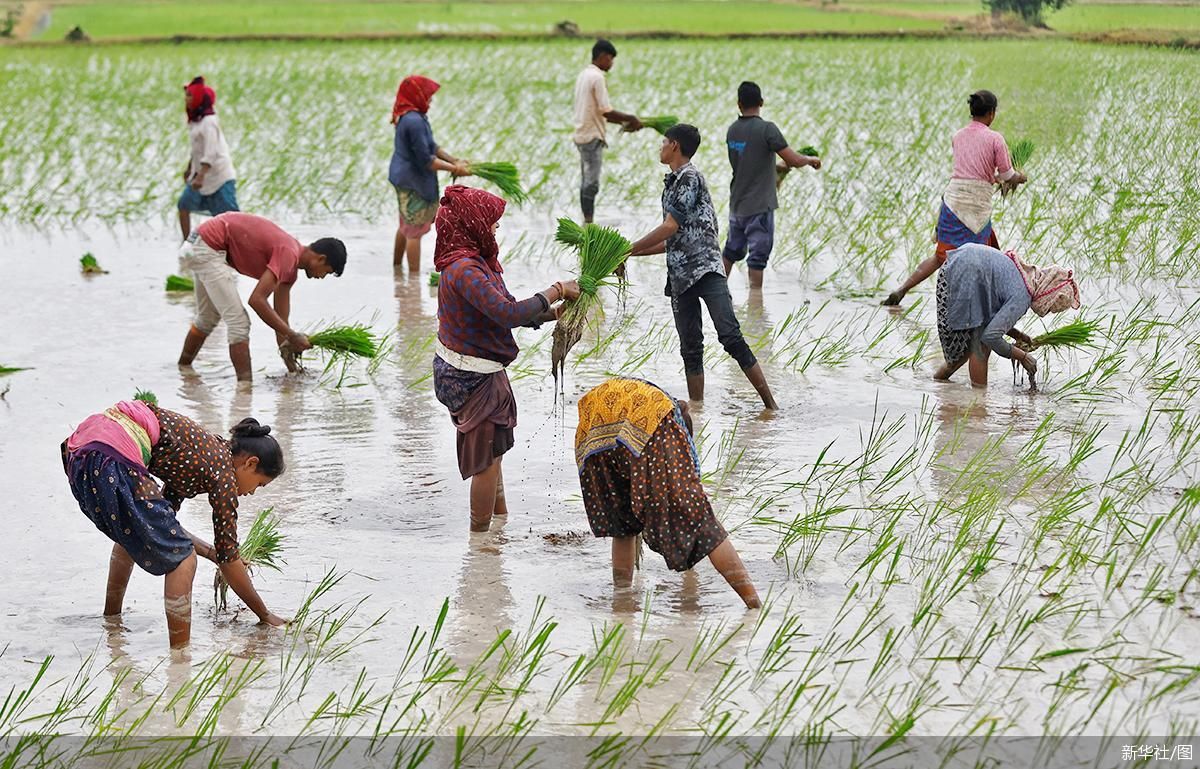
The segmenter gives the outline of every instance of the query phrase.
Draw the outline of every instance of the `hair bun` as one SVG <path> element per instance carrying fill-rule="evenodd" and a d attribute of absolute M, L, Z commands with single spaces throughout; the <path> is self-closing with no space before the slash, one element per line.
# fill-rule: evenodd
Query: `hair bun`
<path fill-rule="evenodd" d="M 268 425 L 262 425 L 254 418 L 247 417 L 237 424 L 230 432 L 236 437 L 264 437 L 270 434 L 272 428 Z"/>

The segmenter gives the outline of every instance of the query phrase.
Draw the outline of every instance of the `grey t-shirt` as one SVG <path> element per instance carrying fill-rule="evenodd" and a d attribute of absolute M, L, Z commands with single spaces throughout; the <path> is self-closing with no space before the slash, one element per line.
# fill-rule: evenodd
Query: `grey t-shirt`
<path fill-rule="evenodd" d="M 734 173 L 731 183 L 730 211 L 737 216 L 749 216 L 777 208 L 775 163 L 777 153 L 789 145 L 776 125 L 756 116 L 740 116 L 727 130 L 727 145 L 729 160 Z"/>

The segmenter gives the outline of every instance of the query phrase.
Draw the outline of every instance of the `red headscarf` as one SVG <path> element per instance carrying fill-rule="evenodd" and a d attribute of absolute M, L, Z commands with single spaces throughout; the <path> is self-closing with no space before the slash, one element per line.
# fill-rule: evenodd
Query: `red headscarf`
<path fill-rule="evenodd" d="M 432 96 L 440 89 L 440 85 L 431 79 L 420 75 L 413 75 L 403 79 L 399 85 L 393 106 L 391 122 L 395 124 L 404 113 L 415 111 L 423 114 L 428 112 Z"/>
<path fill-rule="evenodd" d="M 196 122 L 205 116 L 214 114 L 215 98 L 215 91 L 206 85 L 203 77 L 197 76 L 189 84 L 184 86 L 185 92 L 194 105 L 186 108 L 189 122 Z"/>
<path fill-rule="evenodd" d="M 437 234 L 434 255 L 434 266 L 439 272 L 461 259 L 474 258 L 482 260 L 489 268 L 498 273 L 503 271 L 498 259 L 499 249 L 492 227 L 503 215 L 506 205 L 503 199 L 486 191 L 462 185 L 451 185 L 445 189 L 436 218 Z"/>

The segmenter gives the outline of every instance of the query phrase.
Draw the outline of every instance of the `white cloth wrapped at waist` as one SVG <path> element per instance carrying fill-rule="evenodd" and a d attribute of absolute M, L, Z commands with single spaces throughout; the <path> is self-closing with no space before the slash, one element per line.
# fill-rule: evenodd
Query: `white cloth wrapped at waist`
<path fill-rule="evenodd" d="M 972 179 L 951 179 L 944 193 L 943 201 L 960 221 L 975 233 L 980 233 L 991 220 L 992 214 L 993 185 L 984 181 Z"/>
<path fill-rule="evenodd" d="M 460 353 L 449 349 L 438 339 L 435 343 L 435 354 L 445 362 L 459 370 L 483 374 L 493 374 L 504 370 L 505 366 L 499 362 Z"/>

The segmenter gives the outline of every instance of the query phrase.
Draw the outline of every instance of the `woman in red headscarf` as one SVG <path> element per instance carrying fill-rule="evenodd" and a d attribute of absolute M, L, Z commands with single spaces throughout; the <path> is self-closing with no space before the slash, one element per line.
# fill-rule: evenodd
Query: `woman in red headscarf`
<path fill-rule="evenodd" d="M 574 280 L 560 281 L 520 302 L 509 293 L 502 275 L 495 233 L 505 208 L 505 200 L 479 189 L 454 184 L 447 188 L 436 217 L 437 233 L 434 262 L 441 275 L 438 288 L 438 332 L 433 363 L 435 395 L 448 409 L 456 429 L 459 468 L 463 479 L 471 478 L 470 509 L 471 531 L 487 531 L 493 515 L 507 515 L 501 470 L 501 457 L 513 446 L 516 421 L 516 405 L 505 369 L 519 354 L 511 329 L 521 326 L 535 327 L 557 317 L 557 302 L 579 298 L 579 287 Z"/>
<path fill-rule="evenodd" d="M 438 208 L 438 185 L 436 170 L 450 171 L 454 176 L 465 176 L 468 172 L 467 163 L 455 158 L 435 143 L 427 115 L 433 96 L 441 86 L 427 77 L 415 75 L 407 77 L 400 83 L 393 106 L 391 122 L 395 125 L 394 150 L 389 169 L 389 180 L 395 189 L 399 206 L 399 222 L 394 245 L 394 265 L 399 266 L 403 255 L 407 255 L 410 273 L 415 274 L 420 270 L 420 239 L 432 227 Z"/>
<path fill-rule="evenodd" d="M 227 212 L 240 210 L 236 195 L 236 176 L 228 146 L 215 113 L 215 91 L 206 84 L 203 77 L 197 77 L 184 86 L 190 150 L 189 162 L 184 174 L 185 186 L 177 203 L 178 214 L 182 238 L 186 241 L 191 232 L 190 213 L 200 212 L 215 216 Z"/>

